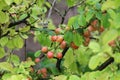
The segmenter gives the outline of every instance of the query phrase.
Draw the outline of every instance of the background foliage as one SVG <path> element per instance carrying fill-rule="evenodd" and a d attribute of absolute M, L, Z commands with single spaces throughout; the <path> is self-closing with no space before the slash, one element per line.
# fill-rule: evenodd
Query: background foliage
<path fill-rule="evenodd" d="M 62 13 L 55 7 L 55 3 L 58 3 L 62 0 L 52 0 L 54 1 L 45 0 L 0 0 L 0 58 L 5 58 L 5 62 L 0 62 L 0 80 L 37 80 L 44 79 L 49 80 L 47 79 L 54 80 L 110 80 L 119 80 L 120 68 L 120 30 L 120 0 L 65 0 L 65 2 L 68 7 L 69 8 Z M 42 48 L 34 53 L 34 57 L 29 57 L 24 61 L 20 61 L 19 57 L 12 52 L 15 50 L 19 50 L 25 46 L 25 41 L 30 35 L 34 35 L 34 40 L 39 42 L 42 47 L 47 47 L 47 51 L 45 52 L 42 51 Z M 58 13 L 61 18 L 61 23 L 57 26 L 54 25 L 51 18 L 52 10 L 54 10 Z M 77 10 L 78 14 L 69 18 L 68 23 L 64 24 L 65 18 L 70 9 L 74 8 L 74 6 Z M 61 40 L 56 40 L 61 37 Z M 59 57 L 57 56 L 60 51 Z"/>

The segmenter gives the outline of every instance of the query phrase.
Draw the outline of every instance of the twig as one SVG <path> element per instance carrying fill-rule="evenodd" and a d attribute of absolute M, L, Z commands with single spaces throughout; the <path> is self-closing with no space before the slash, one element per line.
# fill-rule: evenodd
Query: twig
<path fill-rule="evenodd" d="M 84 0 L 79 3 L 75 5 L 68 8 L 67 11 L 68 13 L 69 10 L 82 4 L 86 1 Z"/>
<path fill-rule="evenodd" d="M 9 24 L 8 28 L 10 28 L 16 25 L 18 25 L 22 23 L 27 23 L 26 18 L 27 20 L 30 16 L 30 14 L 28 14 L 25 18 L 19 21 L 15 22 Z"/>
<path fill-rule="evenodd" d="M 50 17 L 52 12 L 53 7 L 54 7 L 56 0 L 54 0 L 50 9 L 49 10 L 47 18 L 47 21 Z"/>
<path fill-rule="evenodd" d="M 78 6 L 84 3 L 84 0 L 79 3 L 71 7 L 70 7 L 66 10 L 65 11 L 65 12 L 62 18 L 61 23 L 62 25 L 64 23 L 65 19 L 65 17 L 69 11 L 70 10 L 73 8 Z"/>
<path fill-rule="evenodd" d="M 114 61 L 114 58 L 110 57 L 109 59 L 105 61 L 102 65 L 99 66 L 97 70 L 101 70 L 100 71 L 104 69 L 105 68 Z"/>
<path fill-rule="evenodd" d="M 63 17 L 63 16 L 59 10 L 55 7 L 53 9 L 56 11 L 59 16 Z"/>
<path fill-rule="evenodd" d="M 57 59 L 56 67 L 61 73 L 61 68 L 60 67 L 62 59 L 64 58 L 61 59 Z M 64 57 L 65 53 L 68 51 L 69 47 L 67 47 L 63 50 L 62 55 L 62 57 Z"/>

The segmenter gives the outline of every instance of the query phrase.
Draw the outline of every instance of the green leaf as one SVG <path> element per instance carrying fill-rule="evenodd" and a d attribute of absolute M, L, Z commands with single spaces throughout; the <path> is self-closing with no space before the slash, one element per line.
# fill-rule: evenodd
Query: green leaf
<path fill-rule="evenodd" d="M 110 16 L 108 14 L 104 14 L 103 16 L 102 14 L 101 24 L 106 28 L 110 27 L 110 21 L 109 23 Z"/>
<path fill-rule="evenodd" d="M 74 52 L 76 56 L 76 58 L 80 65 L 84 67 L 85 66 L 87 66 L 90 58 L 91 52 L 91 50 L 85 51 L 87 50 L 83 47 L 81 47 L 76 50 Z"/>
<path fill-rule="evenodd" d="M 68 21 L 68 26 L 73 26 L 75 30 L 76 29 L 79 28 L 79 16 L 78 15 L 76 16 L 71 17 Z"/>
<path fill-rule="evenodd" d="M 5 52 L 4 48 L 0 47 L 0 58 L 4 57 L 5 53 Z"/>
<path fill-rule="evenodd" d="M 106 52 L 111 55 L 112 53 L 112 48 L 110 46 L 106 44 L 107 45 L 102 45 L 101 50 L 102 52 Z"/>
<path fill-rule="evenodd" d="M 9 20 L 9 15 L 8 14 L 1 11 L 0 12 L 0 23 L 3 23 L 1 24 L 8 22 Z"/>
<path fill-rule="evenodd" d="M 120 78 L 119 74 L 120 76 L 120 71 L 118 70 L 119 71 L 115 71 L 115 72 L 110 79 L 111 80 L 119 80 Z"/>
<path fill-rule="evenodd" d="M 67 80 L 67 76 L 65 75 L 60 75 L 52 78 L 55 80 Z"/>
<path fill-rule="evenodd" d="M 46 6 L 50 8 L 51 6 L 52 5 L 48 2 L 45 2 Z M 45 0 L 43 0 L 43 1 L 44 1 Z M 41 3 L 41 2 L 40 1 L 40 3 Z"/>
<path fill-rule="evenodd" d="M 59 75 L 59 73 L 58 69 L 57 69 L 55 64 L 53 63 L 49 66 L 47 67 L 50 68 L 50 72 L 51 71 L 53 75 Z"/>
<path fill-rule="evenodd" d="M 65 0 L 67 1 L 67 5 L 70 7 L 74 5 L 75 3 L 75 1 L 73 0 Z"/>
<path fill-rule="evenodd" d="M 85 26 L 86 24 L 86 19 L 84 15 L 83 14 L 79 16 L 79 23 L 77 23 L 81 26 Z"/>
<path fill-rule="evenodd" d="M 8 41 L 8 37 L 2 37 L 0 40 L 0 44 L 3 48 L 7 43 Z"/>
<path fill-rule="evenodd" d="M 10 5 L 13 1 L 14 0 L 4 0 L 7 5 Z"/>
<path fill-rule="evenodd" d="M 36 36 L 37 38 L 37 39 L 41 45 L 46 46 L 50 46 L 51 44 L 51 42 L 48 35 L 43 33 L 40 34 Z"/>
<path fill-rule="evenodd" d="M 7 48 L 11 49 L 15 48 L 15 47 L 14 43 L 12 39 L 8 40 L 8 43 L 6 44 Z"/>
<path fill-rule="evenodd" d="M 79 77 L 75 75 L 71 75 L 69 78 L 69 80 L 80 80 L 80 78 Z"/>
<path fill-rule="evenodd" d="M 64 40 L 68 42 L 69 45 L 73 40 L 73 33 L 71 31 L 67 31 L 64 36 Z"/>
<path fill-rule="evenodd" d="M 118 0 L 107 0 L 107 1 L 103 3 L 102 7 L 102 11 L 107 10 L 111 8 L 112 9 L 118 9 L 116 8 L 120 7 L 119 3 L 120 5 L 120 1 Z M 112 6 L 111 7 L 111 5 L 112 5 Z"/>
<path fill-rule="evenodd" d="M 92 5 L 98 4 L 97 3 L 101 0 L 86 0 L 86 3 Z"/>
<path fill-rule="evenodd" d="M 6 0 L 0 0 L 0 10 L 4 9 L 4 7 L 8 6 L 5 1 Z"/>
<path fill-rule="evenodd" d="M 79 18 L 77 18 L 74 20 L 73 27 L 74 29 L 78 29 L 79 27 Z"/>
<path fill-rule="evenodd" d="M 113 55 L 115 63 L 120 63 L 120 53 L 116 53 Z"/>
<path fill-rule="evenodd" d="M 120 18 L 120 13 L 117 13 L 111 9 L 109 9 L 108 12 L 110 15 L 111 19 L 109 19 L 109 20 L 111 24 L 111 26 L 110 27 L 118 29 L 119 27 L 120 29 L 120 22 L 119 24 Z"/>
<path fill-rule="evenodd" d="M 26 26 L 22 28 L 19 28 L 19 31 L 22 32 L 26 32 L 30 30 L 30 26 Z"/>
<path fill-rule="evenodd" d="M 31 15 L 32 15 L 32 17 L 34 17 L 35 19 L 37 19 L 37 15 L 40 13 L 40 11 L 42 8 L 39 8 L 39 6 L 36 5 L 34 5 L 34 7 L 32 7 L 32 14 Z M 36 17 L 36 18 L 35 17 Z"/>
<path fill-rule="evenodd" d="M 69 71 L 72 73 L 80 73 L 78 71 L 78 67 L 76 63 L 76 61 L 75 61 L 69 65 L 68 70 Z"/>
<path fill-rule="evenodd" d="M 35 63 L 33 61 L 29 60 L 21 63 L 25 68 L 27 68 L 31 66 L 35 65 Z"/>
<path fill-rule="evenodd" d="M 12 64 L 11 64 L 7 62 L 1 62 L 0 64 L 0 68 L 4 70 L 11 71 L 12 73 L 13 69 L 13 68 Z"/>
<path fill-rule="evenodd" d="M 14 46 L 17 48 L 22 48 L 24 44 L 24 43 L 23 39 L 19 36 L 15 36 L 13 39 Z"/>
<path fill-rule="evenodd" d="M 37 0 L 36 4 L 40 7 L 44 4 L 45 0 Z M 47 2 L 46 5 L 48 5 Z"/>
<path fill-rule="evenodd" d="M 116 13 L 111 9 L 107 10 L 107 11 L 113 19 L 116 18 Z"/>
<path fill-rule="evenodd" d="M 72 26 L 74 29 L 78 29 L 80 25 L 81 26 L 85 26 L 86 24 L 86 19 L 84 15 L 82 13 L 81 15 L 77 15 L 72 17 L 68 20 L 68 26 Z"/>
<path fill-rule="evenodd" d="M 23 33 L 24 34 L 20 33 L 20 36 L 25 39 L 29 38 L 28 37 L 28 35 Z"/>
<path fill-rule="evenodd" d="M 26 76 L 22 74 L 13 74 L 15 75 L 11 75 L 11 77 L 6 80 L 27 80 Z"/>
<path fill-rule="evenodd" d="M 86 14 L 86 20 L 88 23 L 93 16 L 94 14 L 94 11 L 93 10 L 89 10 Z"/>
<path fill-rule="evenodd" d="M 2 80 L 6 80 L 10 78 L 12 75 L 13 74 L 7 73 L 2 76 Z"/>
<path fill-rule="evenodd" d="M 101 39 L 100 39 L 103 45 L 107 45 L 111 40 L 115 40 L 117 38 L 118 34 L 117 30 L 113 29 L 111 29 L 106 31 L 101 35 Z"/>
<path fill-rule="evenodd" d="M 96 42 L 95 41 L 91 41 L 89 44 L 89 48 L 92 49 L 93 53 L 94 51 L 95 53 L 100 51 L 101 49 L 100 50 L 100 45 Z"/>
<path fill-rule="evenodd" d="M 94 70 L 95 69 L 96 69 L 100 62 L 100 59 L 98 55 L 94 56 L 92 56 L 89 62 L 89 65 L 88 65 L 90 69 Z"/>
<path fill-rule="evenodd" d="M 97 12 L 95 13 L 97 18 L 100 20 L 102 19 L 102 12 Z"/>
<path fill-rule="evenodd" d="M 22 14 L 19 18 L 19 20 L 22 20 L 27 17 L 27 14 Z"/>
<path fill-rule="evenodd" d="M 75 45 L 79 46 L 83 43 L 83 39 L 81 35 L 78 33 L 74 33 L 73 37 L 73 41 L 75 44 Z"/>
<path fill-rule="evenodd" d="M 56 28 L 52 21 L 53 20 L 49 20 L 49 22 L 48 27 L 49 25 L 48 29 L 49 29 L 52 30 L 50 29 L 54 30 Z"/>
<path fill-rule="evenodd" d="M 11 59 L 10 59 L 12 63 L 13 61 L 14 65 L 17 65 L 15 66 L 19 65 L 20 61 L 19 57 L 16 55 L 11 55 Z"/>
<path fill-rule="evenodd" d="M 72 49 L 70 49 L 66 52 L 66 56 L 65 54 L 64 59 L 65 59 L 63 64 L 67 69 L 75 60 L 74 56 L 72 52 Z"/>
<path fill-rule="evenodd" d="M 17 4 L 19 4 L 23 1 L 21 0 L 14 0 L 14 2 Z"/>
<path fill-rule="evenodd" d="M 39 50 L 37 51 L 36 51 L 34 55 L 35 57 L 39 57 L 41 53 L 41 51 Z"/>

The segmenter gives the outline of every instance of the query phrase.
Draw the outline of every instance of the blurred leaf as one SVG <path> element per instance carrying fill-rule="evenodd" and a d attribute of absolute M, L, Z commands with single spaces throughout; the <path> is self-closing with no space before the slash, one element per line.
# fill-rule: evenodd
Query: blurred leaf
<path fill-rule="evenodd" d="M 80 78 L 79 77 L 75 75 L 71 75 L 70 77 L 69 75 L 69 80 L 80 80 Z"/>
<path fill-rule="evenodd" d="M 119 74 L 120 76 L 120 71 L 118 71 L 120 70 L 116 71 L 110 79 L 111 80 L 119 80 L 120 78 Z"/>
<path fill-rule="evenodd" d="M 70 64 L 68 68 L 67 67 L 68 71 L 70 71 L 72 73 L 78 73 L 78 67 L 76 63 L 76 61 L 74 61 L 74 62 Z"/>
<path fill-rule="evenodd" d="M 6 43 L 7 48 L 11 49 L 15 48 L 15 47 L 14 43 L 12 39 L 9 39 L 7 45 Z"/>
<path fill-rule="evenodd" d="M 67 80 L 67 76 L 65 75 L 60 75 L 52 78 L 55 80 Z"/>
<path fill-rule="evenodd" d="M 67 1 L 67 5 L 70 7 L 74 5 L 75 1 L 73 0 L 65 0 Z"/>
<path fill-rule="evenodd" d="M 28 14 L 22 14 L 19 18 L 19 20 L 22 20 L 27 17 Z"/>
<path fill-rule="evenodd" d="M 3 48 L 7 43 L 8 41 L 8 37 L 2 37 L 0 40 L 0 44 Z"/>
<path fill-rule="evenodd" d="M 86 19 L 84 15 L 83 14 L 79 16 L 79 20 L 78 24 L 81 26 L 85 26 L 86 24 Z"/>
<path fill-rule="evenodd" d="M 4 7 L 8 6 L 6 2 L 4 1 L 6 0 L 0 0 L 0 10 L 4 9 Z"/>
<path fill-rule="evenodd" d="M 13 74 L 7 73 L 2 76 L 2 80 L 6 80 L 10 78 L 12 75 Z"/>
<path fill-rule="evenodd" d="M 110 16 L 107 14 L 103 14 L 105 15 L 102 15 L 101 23 L 105 28 L 109 28 L 110 27 L 110 23 L 109 20 Z"/>
<path fill-rule="evenodd" d="M 18 74 L 20 75 L 16 74 L 15 75 L 11 75 L 11 77 L 6 80 L 26 80 L 26 76 L 22 75 L 24 74 Z"/>
<path fill-rule="evenodd" d="M 0 12 L 0 23 L 5 23 L 9 21 L 9 15 L 8 14 L 1 11 Z"/>
<path fill-rule="evenodd" d="M 111 40 L 113 40 L 117 38 L 118 34 L 117 30 L 113 29 L 112 29 L 105 31 L 101 36 L 101 41 L 103 45 L 104 45 L 108 44 Z"/>
<path fill-rule="evenodd" d="M 48 2 L 44 3 L 46 4 L 46 6 L 50 8 L 51 6 L 52 5 Z"/>
<path fill-rule="evenodd" d="M 1 62 L 0 64 L 0 68 L 4 70 L 11 71 L 12 73 L 13 69 L 13 68 L 12 64 L 11 64 L 7 62 Z"/>
<path fill-rule="evenodd" d="M 9 5 L 14 1 L 12 0 L 4 0 L 8 6 Z"/>
<path fill-rule="evenodd" d="M 29 38 L 28 37 L 28 36 L 29 35 L 20 33 L 20 36 L 25 39 Z"/>
<path fill-rule="evenodd" d="M 14 46 L 17 48 L 22 48 L 24 44 L 24 43 L 23 39 L 19 36 L 15 36 L 13 39 Z"/>
<path fill-rule="evenodd" d="M 32 61 L 30 60 L 20 63 L 26 68 L 30 67 L 36 64 Z"/>
<path fill-rule="evenodd" d="M 89 65 L 88 65 L 90 69 L 95 70 L 93 69 L 97 68 L 98 64 L 99 66 L 100 60 L 100 58 L 97 54 L 96 56 L 92 56 L 89 62 Z"/>
<path fill-rule="evenodd" d="M 70 68 L 69 67 L 75 60 L 74 56 L 72 52 L 72 49 L 70 49 L 66 52 L 66 56 L 65 54 L 64 59 L 65 59 L 63 64 L 66 68 Z"/>
<path fill-rule="evenodd" d="M 76 29 L 79 28 L 78 19 L 79 19 L 78 16 L 72 16 L 74 17 L 70 17 L 70 19 L 68 21 L 68 26 L 72 26 Z"/>
<path fill-rule="evenodd" d="M 86 3 L 92 5 L 98 4 L 97 3 L 101 0 L 86 0 Z"/>
<path fill-rule="evenodd" d="M 46 46 L 50 46 L 51 44 L 51 40 L 50 40 L 48 35 L 43 33 L 42 33 L 38 35 L 37 34 L 37 39 L 41 45 Z"/>
<path fill-rule="evenodd" d="M 13 65 L 17 65 L 15 66 L 19 65 L 20 61 L 19 57 L 16 55 L 11 55 L 11 59 L 10 60 L 15 64 Z"/>
<path fill-rule="evenodd" d="M 97 12 L 95 13 L 97 18 L 100 20 L 102 19 L 102 12 L 100 11 L 101 12 Z"/>
<path fill-rule="evenodd" d="M 113 55 L 115 63 L 120 63 L 120 53 L 116 53 Z"/>
<path fill-rule="evenodd" d="M 0 58 L 3 58 L 5 56 L 5 52 L 4 48 L 0 47 Z"/>
<path fill-rule="evenodd" d="M 79 63 L 81 66 L 85 66 L 88 65 L 89 60 L 91 56 L 90 57 L 91 53 L 90 55 L 91 51 L 89 50 L 90 51 L 85 51 L 87 50 L 83 47 L 81 47 L 74 51 L 75 55 L 76 53 L 76 58 Z"/>
<path fill-rule="evenodd" d="M 110 17 L 113 19 L 109 19 L 109 20 L 111 24 L 111 26 L 110 27 L 118 29 L 120 28 L 120 22 L 119 24 L 120 18 L 120 13 L 117 13 L 111 9 L 109 9 L 108 12 L 110 15 Z"/>
<path fill-rule="evenodd" d="M 30 30 L 30 26 L 26 26 L 22 28 L 19 28 L 19 31 L 22 32 L 26 32 Z"/>
<path fill-rule="evenodd" d="M 100 49 L 100 46 L 97 42 L 93 41 L 90 41 L 89 46 L 90 50 L 91 48 L 93 52 L 98 52 L 102 49 Z"/>
<path fill-rule="evenodd" d="M 120 7 L 119 3 L 120 5 L 120 1 L 118 0 L 107 0 L 107 1 L 103 3 L 102 7 L 102 11 L 107 10 L 111 8 L 112 9 L 118 9 L 116 8 Z M 112 6 L 111 7 L 111 5 L 112 5 Z"/>
<path fill-rule="evenodd" d="M 69 45 L 73 40 L 73 33 L 71 31 L 67 31 L 64 35 L 64 40 L 68 42 Z"/>
<path fill-rule="evenodd" d="M 14 0 L 14 2 L 17 4 L 19 4 L 23 1 L 21 0 Z"/>
<path fill-rule="evenodd" d="M 75 45 L 79 46 L 83 43 L 83 39 L 81 35 L 77 33 L 74 33 L 73 36 L 73 41 L 75 44 Z"/>
<path fill-rule="evenodd" d="M 39 50 L 37 51 L 36 51 L 34 55 L 35 57 L 39 57 L 41 53 L 41 51 Z"/>
<path fill-rule="evenodd" d="M 46 0 L 37 0 L 37 3 L 36 3 L 40 8 L 42 6 L 45 1 Z M 47 3 L 46 5 L 48 5 Z"/>
<path fill-rule="evenodd" d="M 86 20 L 88 23 L 93 16 L 94 14 L 94 11 L 93 10 L 89 10 L 86 14 Z"/>

